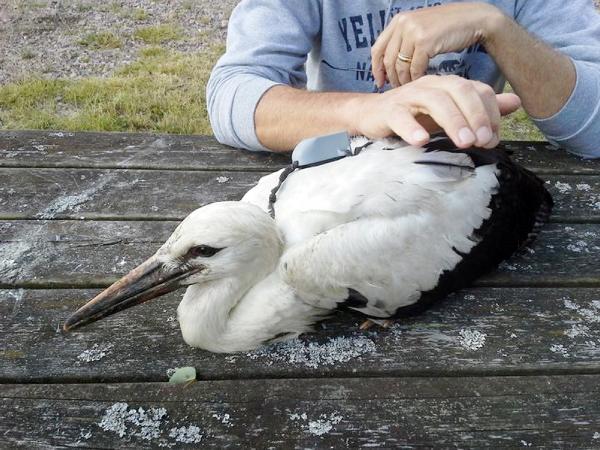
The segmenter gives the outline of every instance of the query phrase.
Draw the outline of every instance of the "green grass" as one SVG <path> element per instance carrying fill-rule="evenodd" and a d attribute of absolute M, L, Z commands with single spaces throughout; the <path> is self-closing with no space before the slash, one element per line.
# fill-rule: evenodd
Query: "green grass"
<path fill-rule="evenodd" d="M 169 41 L 178 40 L 184 38 L 180 28 L 172 24 L 164 24 L 162 25 L 150 26 L 137 28 L 134 34 L 134 38 L 142 41 L 147 44 L 157 45 Z"/>
<path fill-rule="evenodd" d="M 121 11 L 120 15 L 125 18 L 131 19 L 137 21 L 144 21 L 148 19 L 150 15 L 147 11 L 142 8 L 138 7 L 128 8 Z"/>
<path fill-rule="evenodd" d="M 35 57 L 35 53 L 30 49 L 24 49 L 21 54 L 21 58 L 25 60 L 29 60 L 34 58 Z"/>
<path fill-rule="evenodd" d="M 213 65 L 224 50 L 223 46 L 216 46 L 204 53 L 186 54 L 174 52 L 153 44 L 140 50 L 138 61 L 122 68 L 111 78 L 58 79 L 48 80 L 34 78 L 0 87 L 0 127 L 10 129 L 61 129 L 71 131 L 146 131 L 173 133 L 212 134 L 207 116 L 205 102 L 205 86 Z M 501 139 L 506 140 L 545 140 L 522 109 L 502 120 Z M 93 46 L 106 41 L 90 38 L 88 45 Z M 23 54 L 22 58 L 28 58 L 29 54 Z"/>
<path fill-rule="evenodd" d="M 534 124 L 522 108 L 509 116 L 502 119 L 500 137 L 503 140 L 521 140 L 544 141 L 546 140 L 544 136 Z"/>
<path fill-rule="evenodd" d="M 121 69 L 112 78 L 56 79 L 52 80 L 30 79 L 0 87 L 0 124 L 6 129 L 59 129 L 71 131 L 145 131 L 192 134 L 212 134 L 206 112 L 205 86 L 212 67 L 224 49 L 219 45 L 204 53 L 187 54 L 149 49 L 142 51 L 138 61 Z"/>
<path fill-rule="evenodd" d="M 542 141 L 546 140 L 544 136 L 534 124 L 523 109 L 521 108 L 514 113 L 502 119 L 500 133 L 500 138 L 503 140 L 523 140 Z M 511 86 L 507 82 L 504 92 L 514 92 Z"/>
<path fill-rule="evenodd" d="M 118 36 L 111 32 L 101 32 L 99 33 L 91 33 L 87 35 L 78 42 L 82 46 L 97 50 L 100 49 L 109 49 L 120 48 L 122 45 L 122 43 Z"/>

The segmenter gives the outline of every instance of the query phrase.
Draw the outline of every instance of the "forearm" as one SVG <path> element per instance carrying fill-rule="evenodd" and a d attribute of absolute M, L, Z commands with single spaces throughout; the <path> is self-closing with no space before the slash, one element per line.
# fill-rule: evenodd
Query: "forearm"
<path fill-rule="evenodd" d="M 280 152 L 290 151 L 303 139 L 315 136 L 344 130 L 352 134 L 358 133 L 357 122 L 361 117 L 357 107 L 361 100 L 373 94 L 333 92 L 313 92 L 280 85 L 271 88 L 263 95 L 255 111 L 255 127 L 257 136 L 261 144 L 273 151 Z"/>
<path fill-rule="evenodd" d="M 571 59 L 535 38 L 512 19 L 499 12 L 490 18 L 489 32 L 483 43 L 488 52 L 498 65 L 517 95 L 521 98 L 523 106 L 529 115 L 535 118 L 547 118 L 558 112 L 565 104 L 573 91 L 576 80 L 576 73 Z"/>

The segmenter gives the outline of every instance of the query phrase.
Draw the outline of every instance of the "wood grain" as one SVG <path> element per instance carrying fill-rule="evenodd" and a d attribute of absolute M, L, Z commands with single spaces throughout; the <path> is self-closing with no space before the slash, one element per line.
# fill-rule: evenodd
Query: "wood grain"
<path fill-rule="evenodd" d="M 236 355 L 219 355 L 188 347 L 182 340 L 175 314 L 181 290 L 65 335 L 59 327 L 72 311 L 153 253 L 165 241 L 180 220 L 197 207 L 218 200 L 237 200 L 263 175 L 288 164 L 289 156 L 249 152 L 221 146 L 212 137 L 117 133 L 76 133 L 37 131 L 0 131 L 0 398 L 0 448 L 147 448 L 168 447 L 235 448 L 305 448 L 412 447 L 505 448 L 530 447 L 583 449 L 600 447 L 600 180 L 600 162 L 582 160 L 543 143 L 507 142 L 516 160 L 543 176 L 556 202 L 555 214 L 535 245 L 477 282 L 478 286 L 455 294 L 419 316 L 404 318 L 388 329 L 357 330 L 362 318 L 338 313 L 295 343 Z M 128 414 L 140 417 L 140 409 L 165 408 L 167 414 L 153 429 L 127 422 L 122 436 L 98 426 L 107 410 L 117 402 L 126 402 Z M 197 368 L 200 381 L 186 388 L 165 384 L 167 369 L 190 365 Z M 197 425 L 202 441 L 185 445 L 169 435 L 172 429 Z M 140 433 L 154 430 L 157 434 L 145 440 Z M 91 351 L 98 359 L 82 358 Z"/>
<path fill-rule="evenodd" d="M 436 375 L 564 373 L 569 371 L 588 372 L 600 371 L 600 298 L 596 289 L 476 288 L 455 294 L 421 315 L 402 319 L 390 330 L 375 328 L 369 332 L 358 331 L 361 317 L 340 314 L 317 326 L 315 332 L 305 336 L 293 346 L 270 347 L 263 352 L 222 355 L 191 348 L 182 341 L 175 311 L 184 291 L 176 292 L 104 319 L 81 329 L 65 334 L 60 330 L 64 320 L 99 290 L 0 290 L 0 366 L 0 382 L 22 382 L 163 381 L 168 368 L 192 365 L 206 379 L 289 378 L 305 377 L 393 375 L 397 376 Z M 107 355 L 98 361 L 84 362 L 78 356 L 95 346 L 98 351 L 108 347 Z"/>
<path fill-rule="evenodd" d="M 135 133 L 93 133 L 81 132 L 75 133 L 40 131 L 0 131 L 0 167 L 45 167 L 159 169 L 188 170 L 273 170 L 289 162 L 289 156 L 233 149 L 217 143 L 212 136 L 188 136 Z M 600 174 L 600 163 L 576 157 L 563 150 L 559 150 L 544 142 L 505 141 L 504 146 L 514 153 L 514 158 L 527 167 L 539 173 L 575 173 Z"/>
<path fill-rule="evenodd" d="M 217 201 L 239 200 L 266 172 L 130 170 L 118 169 L 107 170 L 85 169 L 14 169 L 0 169 L 0 219 L 32 219 L 36 218 L 57 219 L 106 219 L 181 220 L 198 207 Z M 556 222 L 600 222 L 600 176 L 572 175 L 546 175 L 546 185 L 556 201 L 552 220 Z"/>
<path fill-rule="evenodd" d="M 41 221 L 10 221 L 0 222 L 0 269 L 0 286 L 31 287 L 75 287 L 106 286 L 153 254 L 166 240 L 179 222 L 131 221 Z M 491 286 L 524 285 L 600 285 L 600 266 L 597 262 L 600 245 L 600 231 L 597 224 L 550 224 L 544 228 L 532 249 L 514 257 L 494 272 L 482 278 L 478 283 Z"/>
<path fill-rule="evenodd" d="M 390 448 L 524 448 L 598 448 L 597 431 L 600 427 L 600 375 L 564 376 L 438 378 L 353 378 L 318 380 L 268 380 L 200 381 L 185 388 L 166 384 L 14 385 L 3 385 L 0 403 L 0 442 L 7 446 L 39 447 L 56 446 L 107 448 L 157 448 L 163 446 L 206 448 L 322 448 L 353 449 L 365 447 Z M 156 408 L 164 408 L 166 414 L 161 420 L 151 421 L 156 427 L 146 426 L 146 440 L 141 437 L 142 427 L 129 421 L 116 421 L 124 426 L 121 437 L 115 430 L 104 430 L 99 425 L 109 409 L 117 402 L 126 402 L 125 410 L 135 415 Z M 198 426 L 202 439 L 199 443 L 184 445 L 170 436 L 170 429 L 191 426 Z"/>

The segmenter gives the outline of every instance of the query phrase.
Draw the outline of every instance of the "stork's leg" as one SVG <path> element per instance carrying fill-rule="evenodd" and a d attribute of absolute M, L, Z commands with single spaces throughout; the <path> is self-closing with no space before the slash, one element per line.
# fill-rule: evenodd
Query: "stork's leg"
<path fill-rule="evenodd" d="M 380 326 L 385 329 L 389 328 L 394 322 L 394 320 L 388 319 L 383 320 L 377 319 L 368 319 L 362 323 L 359 327 L 359 329 L 364 331 L 369 329 L 375 324 L 379 325 Z"/>

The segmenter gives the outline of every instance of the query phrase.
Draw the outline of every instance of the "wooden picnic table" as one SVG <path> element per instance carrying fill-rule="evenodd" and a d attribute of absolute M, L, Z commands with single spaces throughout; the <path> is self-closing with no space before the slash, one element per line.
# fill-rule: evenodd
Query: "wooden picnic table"
<path fill-rule="evenodd" d="M 475 287 L 460 292 L 421 315 L 400 321 L 389 330 L 358 331 L 359 318 L 343 314 L 318 326 L 316 332 L 293 343 L 247 354 L 221 355 L 190 348 L 182 341 L 175 316 L 181 290 L 68 334 L 61 333 L 61 323 L 77 307 L 153 253 L 189 211 L 213 201 L 238 199 L 263 175 L 287 164 L 287 157 L 234 150 L 217 144 L 211 137 L 128 134 L 3 131 L 0 140 L 0 448 L 74 447 L 113 448 L 168 447 L 227 448 L 494 447 L 599 448 L 600 440 L 600 163 L 578 159 L 544 143 L 522 142 L 507 143 L 515 158 L 544 178 L 556 202 L 555 212 L 534 247 L 478 281 Z M 168 369 L 190 365 L 197 369 L 199 381 L 188 386 L 166 384 Z"/>

